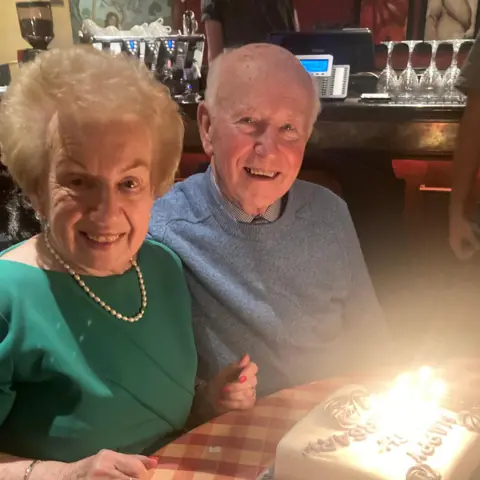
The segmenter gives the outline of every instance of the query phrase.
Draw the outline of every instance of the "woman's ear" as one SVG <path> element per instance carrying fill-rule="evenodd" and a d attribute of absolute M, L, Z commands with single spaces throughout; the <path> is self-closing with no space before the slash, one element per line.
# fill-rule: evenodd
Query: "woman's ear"
<path fill-rule="evenodd" d="M 205 102 L 201 102 L 198 107 L 197 112 L 197 121 L 198 125 L 203 148 L 208 157 L 212 158 L 213 154 L 213 147 L 210 134 L 211 130 L 211 116 L 208 108 Z"/>
<path fill-rule="evenodd" d="M 44 199 L 44 195 L 37 186 L 34 191 L 30 194 L 27 197 L 33 208 L 36 214 L 36 216 L 42 224 L 46 221 L 48 209 L 47 203 Z"/>

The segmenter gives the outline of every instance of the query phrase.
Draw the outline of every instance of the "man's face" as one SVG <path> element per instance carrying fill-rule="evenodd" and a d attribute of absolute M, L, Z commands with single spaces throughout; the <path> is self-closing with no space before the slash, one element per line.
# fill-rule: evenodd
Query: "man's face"
<path fill-rule="evenodd" d="M 213 111 L 209 112 L 204 108 L 203 114 L 208 117 L 208 121 L 200 121 L 205 150 L 213 159 L 213 166 L 217 181 L 224 195 L 246 212 L 252 215 L 263 214 L 267 208 L 285 195 L 297 177 L 302 163 L 305 147 L 310 134 L 313 110 L 312 93 L 300 85 L 279 80 L 258 77 L 240 80 L 229 88 L 220 87 L 225 91 L 217 99 Z"/>

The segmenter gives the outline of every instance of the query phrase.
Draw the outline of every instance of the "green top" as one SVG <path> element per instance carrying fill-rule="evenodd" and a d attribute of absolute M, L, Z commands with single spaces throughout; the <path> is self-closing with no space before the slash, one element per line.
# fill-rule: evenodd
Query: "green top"
<path fill-rule="evenodd" d="M 191 324 L 190 300 L 180 261 L 166 246 L 148 240 L 139 251 L 138 262 L 144 277 L 148 303 L 144 317 L 134 324 L 115 318 L 89 297 L 69 274 L 46 270 L 7 260 L 0 261 L 0 451 L 27 458 L 73 461 L 92 455 L 105 448 L 127 453 L 149 452 L 159 439 L 183 428 L 192 406 L 197 360 Z M 134 268 L 122 275 L 106 277 L 81 277 L 95 294 L 122 314 L 132 316 L 138 313 L 141 303 L 140 288 Z"/>

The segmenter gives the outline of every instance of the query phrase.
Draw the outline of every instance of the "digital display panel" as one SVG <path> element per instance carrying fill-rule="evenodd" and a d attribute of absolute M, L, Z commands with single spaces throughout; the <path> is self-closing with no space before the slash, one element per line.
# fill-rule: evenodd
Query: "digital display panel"
<path fill-rule="evenodd" d="M 329 59 L 301 59 L 300 61 L 303 66 L 309 74 L 324 73 L 328 71 L 329 67 Z"/>

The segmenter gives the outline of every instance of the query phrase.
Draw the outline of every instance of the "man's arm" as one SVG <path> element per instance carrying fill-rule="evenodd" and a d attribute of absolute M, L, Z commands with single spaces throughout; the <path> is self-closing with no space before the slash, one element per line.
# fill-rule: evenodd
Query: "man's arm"
<path fill-rule="evenodd" d="M 179 31 L 183 31 L 183 15 L 185 11 L 185 0 L 173 0 L 172 5 L 172 21 L 173 33 Z"/>
<path fill-rule="evenodd" d="M 467 202 L 471 194 L 480 162 L 480 142 L 478 134 L 478 124 L 480 120 L 480 40 L 477 38 L 463 69 L 457 85 L 459 89 L 467 95 L 467 105 L 459 129 L 453 161 L 453 170 L 452 191 L 450 201 L 450 244 L 455 254 L 461 259 L 468 259 L 479 249 L 480 245 L 475 236 L 466 214 Z"/>
<path fill-rule="evenodd" d="M 345 274 L 349 276 L 349 288 L 344 307 L 344 328 L 351 355 L 355 359 L 354 368 L 359 371 L 372 368 L 372 366 L 382 367 L 398 363 L 398 355 L 390 331 L 375 293 L 363 255 L 355 228 L 346 204 L 342 200 L 334 217 L 338 220 L 338 243 L 344 247 L 346 265 Z"/>
<path fill-rule="evenodd" d="M 293 0 L 289 0 L 286 5 L 287 9 L 287 15 L 291 18 L 293 26 L 293 28 L 295 32 L 299 32 L 300 30 L 300 26 L 299 22 L 297 9 L 295 7 L 294 2 Z"/>
<path fill-rule="evenodd" d="M 296 32 L 300 32 L 300 26 L 299 22 L 297 9 L 294 6 L 293 11 L 293 15 L 294 29 Z"/>
<path fill-rule="evenodd" d="M 204 21 L 208 48 L 208 60 L 209 64 L 224 51 L 223 28 L 221 18 L 220 4 L 218 0 L 202 0 L 201 3 L 202 17 L 202 21 Z"/>
<path fill-rule="evenodd" d="M 215 20 L 205 20 L 205 29 L 208 47 L 208 59 L 209 65 L 217 57 L 222 54 L 224 49 L 223 34 L 223 26 L 219 21 Z"/>

